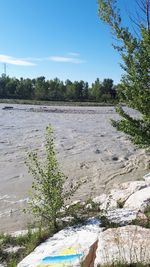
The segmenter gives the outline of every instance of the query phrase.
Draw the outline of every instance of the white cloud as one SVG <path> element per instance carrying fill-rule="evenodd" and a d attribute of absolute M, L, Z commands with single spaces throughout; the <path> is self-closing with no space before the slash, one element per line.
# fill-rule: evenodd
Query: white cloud
<path fill-rule="evenodd" d="M 23 66 L 34 66 L 35 64 L 29 61 L 20 59 L 13 57 L 5 55 L 0 55 L 0 62 L 1 62 L 14 65 Z"/>
<path fill-rule="evenodd" d="M 21 58 L 21 60 L 26 61 L 36 61 L 40 62 L 49 60 L 49 58 L 47 57 L 42 57 L 44 58 L 40 57 L 42 58 L 38 57 L 29 57 L 25 58 Z"/>
<path fill-rule="evenodd" d="M 50 61 L 64 63 L 68 63 L 79 64 L 84 62 L 84 61 L 78 58 L 70 57 L 56 56 L 51 56 L 49 59 Z"/>
<path fill-rule="evenodd" d="M 33 66 L 37 64 L 33 63 L 34 62 L 40 62 L 49 61 L 61 63 L 65 63 L 80 64 L 85 62 L 84 60 L 80 59 L 80 55 L 79 53 L 75 53 L 72 52 L 68 53 L 68 56 L 60 56 L 42 57 L 44 58 L 36 57 L 32 57 L 20 58 L 16 58 L 11 56 L 5 55 L 0 55 L 0 62 L 14 65 L 23 66 Z"/>
<path fill-rule="evenodd" d="M 75 57 L 80 57 L 80 54 L 78 53 L 73 52 L 69 52 L 68 55 Z"/>

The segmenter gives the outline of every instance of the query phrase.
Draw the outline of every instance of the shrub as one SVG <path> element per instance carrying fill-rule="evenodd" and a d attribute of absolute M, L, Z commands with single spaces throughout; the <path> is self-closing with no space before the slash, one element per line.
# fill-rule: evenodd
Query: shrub
<path fill-rule="evenodd" d="M 56 230 L 57 228 L 57 217 L 58 219 L 60 209 L 64 206 L 64 200 L 65 196 L 63 192 L 63 186 L 66 179 L 64 175 L 59 169 L 55 151 L 54 143 L 53 138 L 53 131 L 51 126 L 46 127 L 45 142 L 45 158 L 43 161 L 39 160 L 37 152 L 29 152 L 26 163 L 29 169 L 29 171 L 32 175 L 34 179 L 32 185 L 32 189 L 31 197 L 29 203 L 29 211 L 40 221 L 46 223 L 51 229 Z"/>

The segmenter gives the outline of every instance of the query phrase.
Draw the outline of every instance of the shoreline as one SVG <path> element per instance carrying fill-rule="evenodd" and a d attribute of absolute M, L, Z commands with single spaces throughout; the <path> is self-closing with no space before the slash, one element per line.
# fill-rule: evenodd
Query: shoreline
<path fill-rule="evenodd" d="M 119 103 L 117 102 L 109 103 L 105 102 L 101 103 L 97 102 L 81 102 L 63 101 L 54 101 L 36 100 L 18 99 L 1 99 L 0 97 L 0 104 L 13 104 L 30 105 L 38 105 L 55 106 L 82 106 L 87 107 L 94 106 L 92 107 L 105 106 L 113 106 Z"/>

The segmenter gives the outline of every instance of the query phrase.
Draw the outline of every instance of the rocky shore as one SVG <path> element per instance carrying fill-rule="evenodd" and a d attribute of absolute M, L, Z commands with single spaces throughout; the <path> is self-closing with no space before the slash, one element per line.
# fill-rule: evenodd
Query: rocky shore
<path fill-rule="evenodd" d="M 108 266 L 119 263 L 128 264 L 142 264 L 142 266 L 149 266 L 150 262 L 150 173 L 145 175 L 143 180 L 139 181 L 132 181 L 120 184 L 111 190 L 106 194 L 102 194 L 88 201 L 88 203 L 80 200 L 76 200 L 65 208 L 69 210 L 72 206 L 76 212 L 76 218 L 82 219 L 86 213 L 86 217 L 82 223 L 67 227 L 52 236 L 39 246 L 30 254 L 21 261 L 17 266 L 22 267 L 63 266 L 82 266 L 87 267 Z M 67 222 L 73 222 L 75 218 L 72 216 L 60 219 L 62 223 Z M 25 232 L 15 232 L 13 236 L 23 235 Z M 89 216 L 93 213 L 94 217 Z M 6 266 L 4 262 L 2 266 Z M 17 249 L 15 246 L 13 249 Z"/>
<path fill-rule="evenodd" d="M 44 259 L 49 257 L 49 263 L 50 265 L 51 260 L 50 256 L 55 256 L 60 255 L 62 251 L 72 249 L 81 255 L 74 261 L 72 261 L 70 265 L 66 262 L 61 266 L 80 266 L 80 262 L 83 261 L 83 266 L 87 267 L 109 265 L 113 264 L 115 262 L 125 263 L 129 264 L 134 263 L 150 264 L 150 229 L 146 227 L 146 223 L 150 218 L 147 217 L 145 213 L 147 207 L 150 207 L 150 174 L 148 174 L 143 181 L 138 181 L 123 183 L 117 188 L 111 190 L 109 194 L 104 194 L 92 199 L 91 204 L 86 204 L 80 201 L 76 201 L 76 203 L 72 203 L 72 205 L 77 205 L 77 203 L 84 207 L 86 205 L 87 210 L 92 209 L 92 204 L 95 203 L 99 206 L 99 211 L 97 215 L 99 219 L 94 218 L 88 219 L 85 225 L 67 228 L 59 232 L 38 247 L 17 266 L 20 267 L 44 266 Z M 102 224 L 102 212 L 107 220 L 107 225 Z M 139 226 L 141 222 L 144 226 Z M 112 224 L 114 224 L 112 229 Z"/>

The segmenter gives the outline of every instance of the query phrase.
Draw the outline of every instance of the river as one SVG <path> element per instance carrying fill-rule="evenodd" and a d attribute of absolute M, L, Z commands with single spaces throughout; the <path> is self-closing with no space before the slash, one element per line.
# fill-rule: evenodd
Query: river
<path fill-rule="evenodd" d="M 80 179 L 82 184 L 72 199 L 80 199 L 84 200 L 90 197 L 96 196 L 108 190 L 115 184 L 130 180 L 134 180 L 141 179 L 144 174 L 148 172 L 149 159 L 144 150 L 135 148 L 123 133 L 119 133 L 110 125 L 110 119 L 119 119 L 113 107 L 49 107 L 22 105 L 12 105 L 14 109 L 3 109 L 7 104 L 0 104 L 0 231 L 6 231 L 10 232 L 16 230 L 24 229 L 29 219 L 22 211 L 27 202 L 30 188 L 32 183 L 32 179 L 25 164 L 25 158 L 30 150 L 38 149 L 41 158 L 43 154 L 44 144 L 44 134 L 46 126 L 51 124 L 54 130 L 56 151 L 61 170 L 69 177 L 68 182 L 75 182 Z"/>

